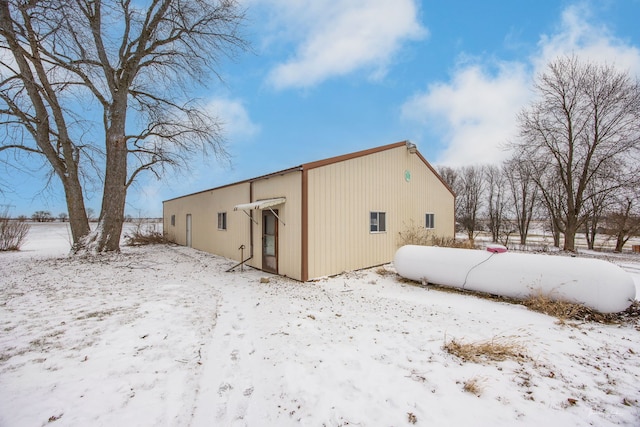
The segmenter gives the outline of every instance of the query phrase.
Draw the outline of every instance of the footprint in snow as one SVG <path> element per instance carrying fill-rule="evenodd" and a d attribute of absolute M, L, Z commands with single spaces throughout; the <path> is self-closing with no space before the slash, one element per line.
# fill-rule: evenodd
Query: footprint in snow
<path fill-rule="evenodd" d="M 228 392 L 234 388 L 228 383 L 221 383 L 218 390 L 218 393 L 221 397 Z"/>

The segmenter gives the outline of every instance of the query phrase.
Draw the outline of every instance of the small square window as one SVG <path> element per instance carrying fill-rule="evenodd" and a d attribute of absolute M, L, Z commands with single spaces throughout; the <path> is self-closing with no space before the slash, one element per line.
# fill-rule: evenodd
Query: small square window
<path fill-rule="evenodd" d="M 171 226 L 175 226 L 175 215 L 171 215 Z"/>
<path fill-rule="evenodd" d="M 386 212 L 370 212 L 370 232 L 373 233 L 386 232 Z"/>
<path fill-rule="evenodd" d="M 425 228 L 430 229 L 434 229 L 435 227 L 435 214 L 433 213 L 427 213 L 426 216 L 425 224 Z"/>
<path fill-rule="evenodd" d="M 226 230 L 227 228 L 227 213 L 225 212 L 219 212 L 218 215 L 218 229 L 221 230 Z"/>

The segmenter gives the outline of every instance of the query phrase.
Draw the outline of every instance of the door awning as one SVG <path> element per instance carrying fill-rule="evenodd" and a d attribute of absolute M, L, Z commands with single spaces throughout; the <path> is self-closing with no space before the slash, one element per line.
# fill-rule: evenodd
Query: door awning
<path fill-rule="evenodd" d="M 266 209 L 270 210 L 277 219 L 284 225 L 285 224 L 271 207 L 284 204 L 286 202 L 286 198 L 283 197 L 279 198 L 275 198 L 262 200 L 250 203 L 236 205 L 234 208 L 234 211 L 242 210 L 255 224 L 259 223 L 249 215 L 248 211 L 255 210 L 262 210 Z"/>
<path fill-rule="evenodd" d="M 261 210 L 271 208 L 271 207 L 283 204 L 286 202 L 286 198 L 283 197 L 279 198 L 275 198 L 262 200 L 250 203 L 236 205 L 234 208 L 234 211 L 243 210 Z"/>

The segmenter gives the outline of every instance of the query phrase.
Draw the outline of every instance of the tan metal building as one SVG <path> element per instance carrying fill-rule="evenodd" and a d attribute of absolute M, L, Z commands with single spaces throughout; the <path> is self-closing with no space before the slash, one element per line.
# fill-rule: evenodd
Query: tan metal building
<path fill-rule="evenodd" d="M 163 202 L 164 232 L 170 241 L 229 258 L 256 268 L 302 281 L 387 263 L 392 260 L 399 243 L 399 233 L 412 224 L 431 229 L 435 236 L 454 237 L 454 194 L 410 141 L 396 143 L 314 162 L 240 182 L 168 200 Z"/>

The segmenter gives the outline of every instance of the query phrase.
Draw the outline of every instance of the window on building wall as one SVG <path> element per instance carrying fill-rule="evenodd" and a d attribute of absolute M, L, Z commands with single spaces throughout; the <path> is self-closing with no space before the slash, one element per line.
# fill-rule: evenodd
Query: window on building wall
<path fill-rule="evenodd" d="M 386 232 L 386 212 L 370 212 L 370 232 L 373 233 Z"/>
<path fill-rule="evenodd" d="M 171 215 L 171 222 L 170 220 L 171 226 L 175 226 L 175 215 Z"/>
<path fill-rule="evenodd" d="M 435 214 L 433 213 L 427 213 L 426 216 L 425 224 L 425 228 L 430 229 L 434 229 L 435 227 Z"/>
<path fill-rule="evenodd" d="M 226 230 L 227 228 L 227 213 L 225 212 L 219 212 L 218 215 L 218 229 L 221 230 Z"/>

